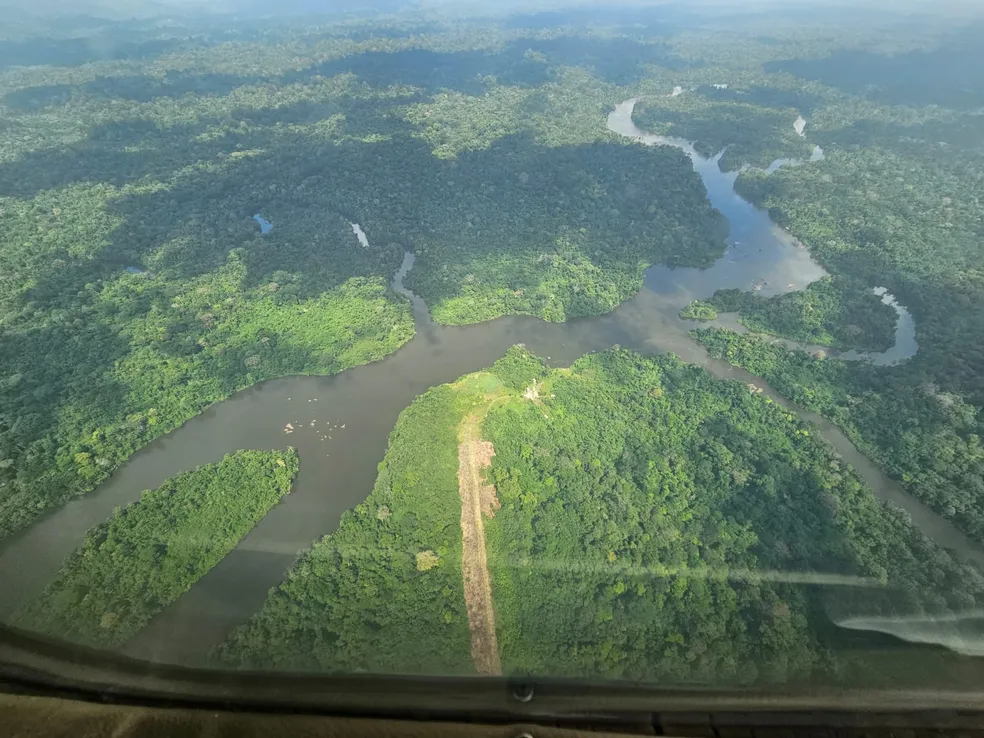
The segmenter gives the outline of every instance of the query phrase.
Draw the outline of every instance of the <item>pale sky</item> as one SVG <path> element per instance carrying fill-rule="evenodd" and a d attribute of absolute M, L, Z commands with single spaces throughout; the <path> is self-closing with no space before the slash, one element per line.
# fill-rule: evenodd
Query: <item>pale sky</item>
<path fill-rule="evenodd" d="M 894 13 L 924 12 L 936 15 L 948 15 L 954 13 L 984 17 L 984 0 L 407 0 L 401 3 L 396 0 L 388 0 L 385 4 L 388 9 L 398 4 L 423 10 L 444 10 L 457 8 L 469 14 L 496 15 L 511 12 L 528 13 L 540 11 L 590 7 L 612 8 L 614 13 L 619 8 L 674 6 L 689 8 L 760 11 L 764 8 L 813 8 L 835 12 L 838 7 L 882 9 Z M 0 8 L 18 10 L 31 14 L 39 12 L 45 14 L 104 13 L 114 16 L 159 15 L 186 10 L 226 13 L 239 11 L 273 13 L 284 7 L 299 9 L 306 6 L 314 10 L 330 10 L 334 7 L 358 8 L 378 6 L 382 0 L 251 0 L 0 0 Z"/>

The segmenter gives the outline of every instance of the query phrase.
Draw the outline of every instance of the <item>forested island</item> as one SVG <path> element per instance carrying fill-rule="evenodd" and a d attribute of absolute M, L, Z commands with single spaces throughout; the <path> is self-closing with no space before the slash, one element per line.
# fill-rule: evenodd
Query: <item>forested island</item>
<path fill-rule="evenodd" d="M 158 489 L 145 492 L 138 502 L 117 511 L 109 521 L 92 529 L 39 599 L 14 617 L 15 624 L 88 645 L 105 647 L 123 644 L 220 561 L 289 490 L 299 462 L 293 450 L 281 452 L 242 451 L 210 465 L 179 475 Z"/>
<path fill-rule="evenodd" d="M 91 494 L 139 450 L 233 395 L 277 377 L 350 375 L 428 341 L 428 321 L 463 333 L 500 319 L 523 341 L 521 315 L 580 331 L 590 317 L 615 314 L 645 288 L 646 270 L 736 265 L 727 289 L 684 295 L 663 284 L 657 313 L 612 322 L 591 349 L 630 342 L 637 322 L 676 331 L 670 344 L 690 361 L 724 360 L 768 382 L 780 395 L 834 422 L 879 469 L 977 543 L 984 543 L 984 268 L 981 18 L 784 12 L 719 17 L 673 5 L 460 17 L 418 7 L 375 19 L 345 13 L 271 19 L 195 15 L 59 18 L 14 14 L 0 36 L 0 553 L 57 508 Z M 341 671 L 542 674 L 743 684 L 837 678 L 860 668 L 830 631 L 839 616 L 972 612 L 981 603 L 981 572 L 924 537 L 898 509 L 876 500 L 864 480 L 794 413 L 741 384 L 722 382 L 681 359 L 616 349 L 582 357 L 568 369 L 516 347 L 491 368 L 430 389 L 400 414 L 373 486 L 332 532 L 302 553 L 258 613 L 248 612 L 212 657 L 219 666 Z M 290 450 L 292 424 L 280 450 L 247 450 L 177 476 L 91 530 L 39 599 L 16 615 L 15 624 L 100 647 L 119 648 L 198 581 L 285 495 L 308 457 Z M 736 194 L 762 208 L 828 276 L 766 284 L 741 269 L 761 244 L 736 242 L 694 164 L 706 156 Z M 888 366 L 863 359 L 894 344 L 897 315 L 874 289 L 893 294 L 915 321 L 918 351 Z M 631 99 L 637 127 L 675 140 L 649 146 L 608 129 L 608 115 Z M 390 283 L 408 251 L 415 259 L 403 283 L 427 304 L 423 315 Z M 463 534 L 470 493 L 483 511 Z M 480 538 L 488 566 L 467 568 Z M 632 345 L 666 351 L 649 333 Z M 464 464 L 473 490 L 459 489 Z"/>

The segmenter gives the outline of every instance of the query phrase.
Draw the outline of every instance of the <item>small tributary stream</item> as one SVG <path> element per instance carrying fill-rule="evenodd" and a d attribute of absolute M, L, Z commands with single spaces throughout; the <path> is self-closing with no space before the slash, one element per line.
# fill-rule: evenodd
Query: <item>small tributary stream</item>
<path fill-rule="evenodd" d="M 685 150 L 705 184 L 711 203 L 731 221 L 727 252 L 709 269 L 654 267 L 647 272 L 643 290 L 609 314 L 556 324 L 529 317 L 506 317 L 473 326 L 451 327 L 433 324 L 423 301 L 403 288 L 403 278 L 414 263 L 409 251 L 392 287 L 412 299 L 417 336 L 388 358 L 329 377 L 288 377 L 264 382 L 226 399 L 138 452 L 95 492 L 62 507 L 0 548 L 0 619 L 9 618 L 21 605 L 38 596 L 90 527 L 107 520 L 115 507 L 137 501 L 142 490 L 156 488 L 173 475 L 216 460 L 239 449 L 297 448 L 302 463 L 293 490 L 241 542 L 235 550 L 157 617 L 123 651 L 152 661 L 200 664 L 210 649 L 261 607 L 269 589 L 279 584 L 298 553 L 337 527 L 341 514 L 368 496 L 398 414 L 426 389 L 493 364 L 512 345 L 520 343 L 555 366 L 567 366 L 583 354 L 619 345 L 645 352 L 672 352 L 719 377 L 757 384 L 770 397 L 816 425 L 824 438 L 865 478 L 877 495 L 906 509 L 917 526 L 942 545 L 984 565 L 984 553 L 955 528 L 905 492 L 864 457 L 838 429 L 824 419 L 795 407 L 751 375 L 713 358 L 688 335 L 694 324 L 678 317 L 679 310 L 693 299 L 710 297 L 719 288 L 759 289 L 763 297 L 801 288 L 826 274 L 801 245 L 773 224 L 766 213 L 741 199 L 733 190 L 736 173 L 721 173 L 716 160 L 700 157 L 688 143 L 642 134 L 631 121 L 634 99 L 618 106 L 607 121 L 610 130 L 648 145 L 671 145 Z M 891 349 L 893 362 L 915 351 L 914 329 L 912 342 Z M 325 426 L 332 426 L 331 440 L 323 439 Z M 290 436 L 283 433 L 288 422 L 296 428 Z"/>

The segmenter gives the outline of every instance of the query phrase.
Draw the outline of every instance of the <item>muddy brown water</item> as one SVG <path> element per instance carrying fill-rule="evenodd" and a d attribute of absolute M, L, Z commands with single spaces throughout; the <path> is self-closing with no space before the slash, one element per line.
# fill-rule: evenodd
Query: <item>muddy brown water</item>
<path fill-rule="evenodd" d="M 412 295 L 417 334 L 414 339 L 386 359 L 329 377 L 289 377 L 267 381 L 230 397 L 139 451 L 96 491 L 61 508 L 3 545 L 0 555 L 0 620 L 40 594 L 89 528 L 106 520 L 116 507 L 136 501 L 143 490 L 156 488 L 174 474 L 213 462 L 238 449 L 297 448 L 301 464 L 293 489 L 240 543 L 236 549 L 165 610 L 123 649 L 125 653 L 157 662 L 202 664 L 209 650 L 260 608 L 270 588 L 278 585 L 299 552 L 336 528 L 341 514 L 364 500 L 371 490 L 390 433 L 401 410 L 428 388 L 488 366 L 519 342 L 554 366 L 567 366 L 583 354 L 619 345 L 648 353 L 671 352 L 710 371 L 714 376 L 757 384 L 769 396 L 816 425 L 822 435 L 865 478 L 877 495 L 907 510 L 917 526 L 943 546 L 984 565 L 982 550 L 882 473 L 831 423 L 782 399 L 755 376 L 710 357 L 687 333 L 695 324 L 678 318 L 680 308 L 721 288 L 759 289 L 763 297 L 802 287 L 826 274 L 802 246 L 772 223 L 767 214 L 738 197 L 733 190 L 736 173 L 721 173 L 716 159 L 701 158 L 688 143 L 643 134 L 631 123 L 633 99 L 619 106 L 609 117 L 609 129 L 648 145 L 674 145 L 686 151 L 705 184 L 711 203 L 730 220 L 726 253 L 709 269 L 654 267 L 647 271 L 644 289 L 610 314 L 555 324 L 530 317 L 506 317 L 476 325 L 457 327 L 435 325 L 422 300 Z M 892 348 L 892 360 L 903 360 L 916 351 L 914 326 L 911 340 Z M 401 283 L 414 261 L 409 252 L 393 283 L 394 290 L 409 295 Z M 296 430 L 287 436 L 284 429 L 289 422 Z"/>

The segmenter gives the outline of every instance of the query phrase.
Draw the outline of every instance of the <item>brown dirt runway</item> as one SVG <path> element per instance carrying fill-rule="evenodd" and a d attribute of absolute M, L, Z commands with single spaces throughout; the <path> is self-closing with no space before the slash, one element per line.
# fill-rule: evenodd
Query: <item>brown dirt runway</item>
<path fill-rule="evenodd" d="M 459 491 L 461 499 L 462 566 L 465 600 L 471 638 L 471 651 L 476 670 L 483 675 L 501 675 L 501 666 L 496 636 L 495 619 L 490 578 L 487 565 L 483 515 L 491 517 L 499 506 L 494 487 L 483 479 L 483 470 L 491 465 L 494 449 L 491 443 L 480 438 L 480 419 L 471 414 L 464 419 L 459 430 Z"/>

